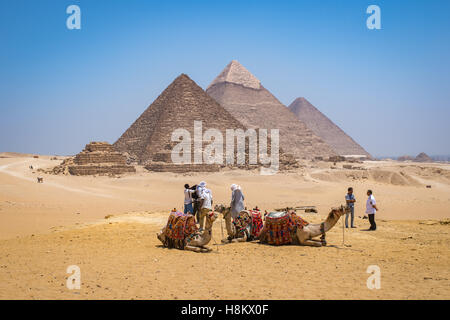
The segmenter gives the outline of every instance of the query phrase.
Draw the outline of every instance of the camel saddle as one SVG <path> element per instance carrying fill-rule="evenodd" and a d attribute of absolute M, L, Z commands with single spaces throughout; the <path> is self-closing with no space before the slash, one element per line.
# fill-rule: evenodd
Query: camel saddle
<path fill-rule="evenodd" d="M 167 224 L 165 230 L 165 241 L 164 246 L 171 248 L 176 248 L 183 249 L 185 244 L 185 240 L 190 237 L 196 234 L 198 228 L 195 222 L 194 216 L 190 214 L 186 214 L 179 211 L 172 211 L 169 216 Z"/>
<path fill-rule="evenodd" d="M 288 244 L 292 243 L 291 233 L 297 232 L 297 228 L 302 228 L 310 223 L 302 219 L 301 217 L 297 216 L 295 212 L 289 212 L 283 211 L 281 212 L 271 212 L 266 215 L 264 228 L 261 232 L 266 238 L 268 244 L 275 245 L 281 245 Z"/>
<path fill-rule="evenodd" d="M 255 238 L 259 237 L 260 234 L 262 229 L 263 229 L 263 222 L 261 214 L 262 213 L 258 210 L 250 210 L 251 218 L 252 216 L 252 221 L 251 236 Z"/>
<path fill-rule="evenodd" d="M 247 240 L 250 241 L 258 237 L 263 227 L 263 223 L 260 211 L 258 210 L 243 210 L 234 218 L 233 223 L 235 227 L 236 231 L 235 237 L 239 238 L 244 236 L 245 233 L 247 236 Z"/>

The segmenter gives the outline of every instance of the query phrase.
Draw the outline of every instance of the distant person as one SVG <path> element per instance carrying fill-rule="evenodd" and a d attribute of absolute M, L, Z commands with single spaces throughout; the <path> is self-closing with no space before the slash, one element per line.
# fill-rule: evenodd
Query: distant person
<path fill-rule="evenodd" d="M 200 229 L 203 229 L 205 218 L 208 213 L 212 210 L 213 201 L 212 194 L 211 190 L 210 190 L 205 187 L 205 188 L 202 193 L 201 200 L 201 206 L 200 217 L 199 221 Z"/>
<path fill-rule="evenodd" d="M 196 191 L 191 189 L 189 186 L 189 184 L 185 184 L 184 187 L 185 188 L 184 193 L 184 213 L 186 214 L 188 213 L 192 214 L 194 213 L 193 206 L 193 201 L 192 194 L 196 192 Z"/>
<path fill-rule="evenodd" d="M 351 215 L 351 228 L 356 228 L 354 225 L 354 203 L 356 202 L 355 198 L 353 194 L 353 189 L 354 188 L 350 187 L 348 188 L 348 192 L 345 197 L 347 205 L 350 209 L 350 213 L 348 213 L 346 213 L 345 220 L 345 227 L 348 228 L 348 220 L 349 214 Z"/>
<path fill-rule="evenodd" d="M 371 190 L 368 190 L 367 192 L 368 198 L 366 204 L 366 214 L 367 212 L 369 218 L 370 226 L 369 230 L 372 231 L 376 231 L 375 214 L 378 209 L 376 205 L 376 201 L 373 195 Z"/>

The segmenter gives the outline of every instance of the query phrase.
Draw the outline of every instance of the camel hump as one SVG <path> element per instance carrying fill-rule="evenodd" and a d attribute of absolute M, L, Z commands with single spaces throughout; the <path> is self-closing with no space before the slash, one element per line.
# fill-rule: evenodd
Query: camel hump
<path fill-rule="evenodd" d="M 185 214 L 181 212 L 177 211 L 172 211 L 169 216 L 168 221 L 164 230 L 165 240 L 164 244 L 166 247 L 184 249 L 185 239 L 196 233 L 198 229 L 197 225 L 196 225 L 194 216 L 190 214 Z"/>

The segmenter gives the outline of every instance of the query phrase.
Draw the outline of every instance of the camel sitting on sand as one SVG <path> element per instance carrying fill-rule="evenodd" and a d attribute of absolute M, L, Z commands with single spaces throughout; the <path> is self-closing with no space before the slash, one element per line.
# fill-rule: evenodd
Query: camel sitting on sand
<path fill-rule="evenodd" d="M 293 244 L 319 247 L 326 246 L 325 235 L 338 221 L 343 214 L 351 212 L 349 206 L 342 206 L 338 208 L 332 208 L 325 221 L 321 223 L 313 224 L 307 224 L 301 227 L 292 228 L 290 231 L 290 236 L 291 238 L 289 242 Z M 260 235 L 260 243 L 270 243 L 268 236 L 269 232 L 267 226 L 268 222 L 266 218 L 266 222 L 262 231 Z M 283 214 L 277 212 L 275 213 L 271 213 L 266 217 L 271 219 L 271 214 L 273 218 L 277 218 L 276 214 Z M 321 236 L 321 240 L 312 239 L 319 236 Z M 295 212 L 289 212 L 288 214 L 295 214 Z"/>
<path fill-rule="evenodd" d="M 212 237 L 212 227 L 214 222 L 217 218 L 218 214 L 212 211 L 206 215 L 205 227 L 203 231 L 196 230 L 194 233 L 184 238 L 182 246 L 176 246 L 180 249 L 204 253 L 213 250 L 205 246 L 211 241 Z M 158 234 L 157 232 L 157 238 L 166 246 L 167 242 L 166 233 L 167 224 Z"/>
<path fill-rule="evenodd" d="M 247 233 L 242 233 L 240 238 L 236 233 L 236 229 L 233 223 L 231 223 L 231 225 L 232 235 L 228 238 L 226 238 L 222 239 L 222 243 L 239 242 L 246 242 L 247 240 Z M 229 215 L 231 215 L 231 208 L 230 206 L 226 207 L 226 206 L 222 204 L 218 204 L 217 206 L 216 204 L 214 210 L 220 213 L 222 213 L 224 218 L 225 218 Z M 231 240 L 228 239 L 231 238 Z"/>
<path fill-rule="evenodd" d="M 256 239 L 260 232 L 262 228 L 262 220 L 259 211 L 242 210 L 237 216 L 234 222 L 229 226 L 231 229 L 231 235 L 227 238 L 222 239 L 222 243 L 230 243 L 243 242 L 250 241 Z M 224 218 L 226 219 L 228 215 L 231 215 L 231 207 L 227 207 L 223 204 L 219 204 L 215 206 L 214 210 L 220 213 L 222 213 Z M 251 216 L 256 212 L 257 219 Z M 236 229 L 236 223 L 241 228 Z M 258 220 L 260 222 L 258 225 Z"/>

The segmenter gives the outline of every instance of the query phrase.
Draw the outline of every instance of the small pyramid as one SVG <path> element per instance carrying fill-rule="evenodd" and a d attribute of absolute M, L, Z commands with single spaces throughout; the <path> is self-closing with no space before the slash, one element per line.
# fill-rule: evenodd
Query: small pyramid
<path fill-rule="evenodd" d="M 427 153 L 422 152 L 418 155 L 417 155 L 415 159 L 414 160 L 414 161 L 419 162 L 433 162 L 433 159 L 426 154 Z"/>
<path fill-rule="evenodd" d="M 289 109 L 301 120 L 306 124 L 308 128 L 321 138 L 339 155 L 345 156 L 354 155 L 358 155 L 367 157 L 371 157 L 369 153 L 365 150 L 326 116 L 315 107 L 305 98 L 298 98 L 289 105 Z"/>
<path fill-rule="evenodd" d="M 414 159 L 415 158 L 408 155 L 404 155 L 397 158 L 398 161 L 413 161 Z"/>
<path fill-rule="evenodd" d="M 259 80 L 237 61 L 232 60 L 225 68 L 212 82 L 205 91 L 244 125 L 249 128 L 276 129 L 280 129 L 280 146 L 287 154 L 291 154 L 298 159 L 312 159 L 316 157 L 325 157 L 336 156 L 336 153 L 320 138 L 316 135 L 285 106 L 266 89 L 263 87 Z"/>

